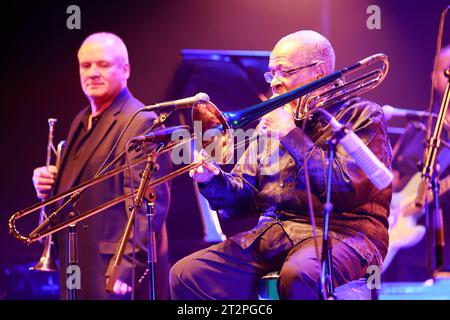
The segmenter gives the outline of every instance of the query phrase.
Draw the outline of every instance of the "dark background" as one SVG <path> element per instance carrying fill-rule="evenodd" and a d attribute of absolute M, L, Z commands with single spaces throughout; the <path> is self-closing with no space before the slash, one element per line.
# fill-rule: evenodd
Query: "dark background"
<path fill-rule="evenodd" d="M 172 80 L 179 65 L 181 49 L 246 50 L 270 50 L 280 37 L 302 29 L 315 30 L 327 36 L 335 48 L 337 59 L 336 67 L 341 68 L 375 53 L 382 52 L 390 56 L 391 68 L 386 80 L 376 89 L 364 95 L 382 105 L 387 104 L 399 107 L 425 110 L 428 106 L 430 93 L 430 76 L 435 50 L 440 14 L 449 1 L 437 0 L 432 1 L 318 0 L 245 0 L 131 1 L 42 1 L 31 3 L 9 1 L 2 4 L 1 31 L 1 118 L 0 135 L 2 150 L 1 162 L 0 223 L 0 268 L 5 270 L 10 266 L 37 260 L 43 249 L 38 245 L 25 246 L 8 235 L 7 222 L 12 213 L 36 202 L 31 176 L 33 168 L 44 164 L 48 131 L 47 118 L 54 117 L 58 119 L 55 130 L 55 144 L 66 135 L 71 120 L 87 102 L 80 88 L 76 53 L 83 39 L 92 32 L 111 31 L 122 37 L 128 48 L 131 65 L 129 87 L 135 96 L 147 104 L 163 101 L 173 94 Z M 176 201 L 168 218 L 169 237 L 174 249 L 185 240 L 201 238 L 201 223 L 196 206 L 185 208 L 182 189 L 178 188 L 173 197 Z M 70 30 L 66 28 L 67 6 L 77 4 L 81 9 L 81 30 Z M 381 9 L 381 30 L 369 30 L 366 25 L 368 5 L 377 4 Z M 449 28 L 447 23 L 442 44 L 450 43 Z M 37 221 L 29 219 L 19 226 L 25 229 Z M 238 98 L 246 92 L 234 90 L 228 94 Z M 247 105 L 235 105 L 240 109 Z M 183 210 L 177 209 L 181 202 Z"/>

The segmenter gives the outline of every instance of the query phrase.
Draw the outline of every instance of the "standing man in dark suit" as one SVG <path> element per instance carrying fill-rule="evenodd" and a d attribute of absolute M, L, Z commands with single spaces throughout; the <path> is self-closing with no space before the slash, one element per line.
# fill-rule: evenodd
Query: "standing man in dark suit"
<path fill-rule="evenodd" d="M 81 183 L 94 177 L 131 117 L 143 104 L 132 96 L 127 87 L 127 82 L 130 72 L 127 49 L 123 41 L 116 35 L 109 33 L 95 33 L 85 39 L 78 52 L 79 69 L 82 89 L 89 101 L 89 106 L 85 108 L 76 116 L 71 125 L 67 140 L 67 147 L 64 153 L 59 171 L 53 165 L 49 169 L 42 167 L 34 169 L 33 182 L 39 199 L 46 199 L 53 187 L 55 194 L 59 194 Z M 79 222 L 77 226 L 78 258 L 81 275 L 81 289 L 77 291 L 80 299 L 123 299 L 131 290 L 132 278 L 132 235 L 123 256 L 119 277 L 114 286 L 114 295 L 105 290 L 107 278 L 111 275 L 114 254 L 130 213 L 128 209 L 132 204 L 132 200 L 128 199 L 124 203 L 120 203 L 84 221 L 85 229 Z M 168 299 L 168 259 L 167 236 L 165 222 L 169 204 L 169 184 L 164 184 L 156 187 L 155 226 L 157 242 L 156 299 Z M 75 210 L 82 213 L 118 196 L 131 191 L 131 182 L 136 190 L 140 180 L 139 174 L 144 166 L 137 166 L 132 169 L 132 174 L 126 171 L 98 184 L 84 191 L 81 198 L 75 205 Z M 136 235 L 136 265 L 135 280 L 145 272 L 147 223 L 144 204 L 135 219 Z M 112 160 L 123 151 L 128 140 L 132 137 L 143 134 L 153 123 L 156 118 L 156 114 L 147 112 L 138 114 L 117 145 L 108 159 Z M 57 243 L 60 268 L 60 281 L 62 297 L 66 295 L 67 265 L 67 229 L 57 232 Z M 170 164 L 169 160 L 161 156 L 158 160 L 161 169 L 154 175 L 161 176 L 168 171 Z M 146 298 L 146 288 L 147 278 L 141 284 L 136 286 L 136 298 Z M 142 152 L 134 152 L 130 153 L 134 157 L 142 156 Z M 117 166 L 126 163 L 123 158 Z"/>

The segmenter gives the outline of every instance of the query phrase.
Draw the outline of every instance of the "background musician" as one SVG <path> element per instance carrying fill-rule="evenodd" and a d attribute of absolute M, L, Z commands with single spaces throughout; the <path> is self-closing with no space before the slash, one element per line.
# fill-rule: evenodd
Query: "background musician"
<path fill-rule="evenodd" d="M 413 218 L 404 218 L 401 210 L 391 210 L 391 219 L 390 233 L 392 233 L 390 247 L 388 255 L 394 254 L 392 262 L 390 256 L 388 263 L 384 265 L 383 281 L 424 281 L 431 277 L 427 265 L 427 239 L 425 235 L 425 217 L 422 209 L 416 209 Z M 394 176 L 393 185 L 393 191 L 400 194 L 402 198 L 408 197 L 411 192 L 415 193 L 417 189 L 412 188 L 409 194 L 405 188 L 412 185 L 411 182 L 419 173 L 418 163 L 423 160 L 427 127 L 428 121 L 421 122 L 417 121 L 410 122 L 407 126 L 405 132 L 394 147 L 393 164 L 392 162 Z M 434 84 L 433 112 L 437 114 L 441 105 L 446 84 L 448 80 L 444 75 L 444 70 L 450 67 L 450 44 L 441 49 L 436 70 L 430 75 L 437 78 Z M 440 198 L 440 204 L 443 215 L 445 240 L 445 266 L 450 264 L 450 192 L 444 192 L 445 185 L 441 184 L 441 191 L 445 193 Z M 440 180 L 445 182 L 450 172 L 450 150 L 441 145 L 437 159 L 440 165 Z M 441 137 L 442 141 L 448 141 L 450 134 L 450 113 L 447 114 Z"/>
<path fill-rule="evenodd" d="M 57 174 L 55 167 L 42 167 L 34 169 L 33 182 L 39 199 L 46 199 L 50 189 L 55 188 L 54 194 L 59 194 L 95 176 L 97 171 L 116 142 L 129 119 L 143 104 L 132 96 L 127 86 L 127 81 L 130 75 L 130 68 L 127 49 L 123 41 L 116 34 L 102 32 L 90 35 L 84 41 L 78 51 L 78 57 L 81 86 L 89 102 L 89 106 L 82 109 L 72 122 L 67 140 L 67 148 L 63 155 L 61 168 Z M 132 255 L 131 240 L 122 261 L 120 275 L 114 286 L 114 295 L 105 291 L 106 282 L 111 270 L 112 255 L 114 254 L 130 212 L 127 208 L 132 205 L 131 198 L 124 203 L 120 203 L 84 221 L 87 228 L 81 228 L 78 223 L 78 258 L 81 271 L 81 288 L 77 296 L 82 299 L 116 299 L 130 292 Z M 169 187 L 167 183 L 157 187 L 155 230 L 157 231 L 157 299 L 168 298 L 168 253 L 165 220 L 169 203 Z M 85 191 L 74 209 L 84 212 L 118 196 L 131 191 L 131 182 L 136 189 L 140 180 L 139 173 L 143 166 L 137 166 L 132 169 L 132 176 L 126 171 L 94 186 Z M 147 112 L 138 115 L 120 140 L 108 161 L 113 159 L 125 149 L 125 144 L 130 138 L 141 134 L 153 124 L 156 114 Z M 138 235 L 136 252 L 137 260 L 136 278 L 140 278 L 145 268 L 146 255 L 145 250 L 147 223 L 144 209 L 135 220 Z M 60 283 L 62 297 L 66 298 L 67 228 L 57 233 L 57 243 L 60 268 Z M 164 175 L 169 166 L 168 159 L 161 157 L 159 161 L 161 168 L 157 175 Z M 136 290 L 136 298 L 146 298 L 147 291 L 144 284 Z M 119 164 L 125 163 L 123 158 Z"/>

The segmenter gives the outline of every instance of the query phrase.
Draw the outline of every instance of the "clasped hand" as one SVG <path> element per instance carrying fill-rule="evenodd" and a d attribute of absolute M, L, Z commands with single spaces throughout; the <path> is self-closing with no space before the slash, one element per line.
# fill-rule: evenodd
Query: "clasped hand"
<path fill-rule="evenodd" d="M 284 107 L 280 107 L 263 116 L 261 119 L 260 124 L 261 130 L 265 133 L 270 136 L 277 136 L 281 138 L 285 137 L 288 133 L 296 127 L 294 119 L 292 114 L 285 109 Z"/>

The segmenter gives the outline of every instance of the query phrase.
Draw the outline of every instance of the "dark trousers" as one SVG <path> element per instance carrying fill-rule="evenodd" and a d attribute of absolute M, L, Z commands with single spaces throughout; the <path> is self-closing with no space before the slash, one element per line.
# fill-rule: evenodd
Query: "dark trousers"
<path fill-rule="evenodd" d="M 171 270 L 169 279 L 172 299 L 194 300 L 203 299 L 215 299 L 224 300 L 228 299 L 249 300 L 257 299 L 257 291 L 259 279 L 268 272 L 279 270 L 280 274 L 278 285 L 279 294 L 281 299 L 319 299 L 319 275 L 320 255 L 318 261 L 313 238 L 308 238 L 294 246 L 289 239 L 280 225 L 275 224 L 264 233 L 247 249 L 243 249 L 229 238 L 221 243 L 199 251 L 188 256 L 177 262 Z M 367 267 L 366 261 L 357 253 L 343 242 L 333 239 L 333 274 L 335 286 L 338 286 L 361 277 L 365 274 Z M 321 238 L 319 238 L 319 247 L 321 247 Z"/>

